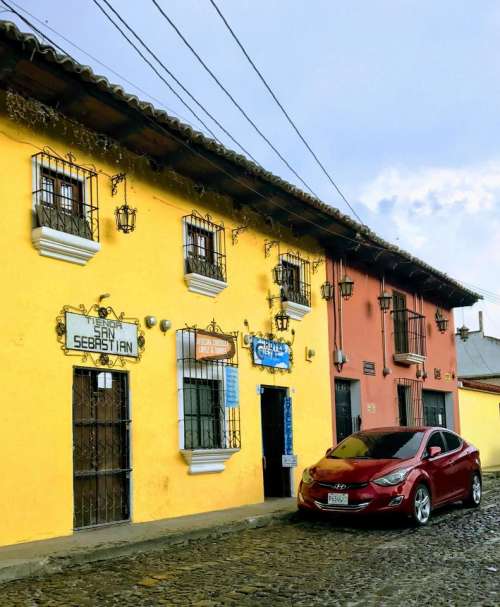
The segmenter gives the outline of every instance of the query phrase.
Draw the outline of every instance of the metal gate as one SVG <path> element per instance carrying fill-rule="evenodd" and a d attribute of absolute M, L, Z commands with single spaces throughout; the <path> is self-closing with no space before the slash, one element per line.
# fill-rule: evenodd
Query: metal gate
<path fill-rule="evenodd" d="M 425 425 L 432 426 L 439 426 L 446 427 L 446 416 L 445 395 L 443 392 L 423 390 L 423 404 Z"/>
<path fill-rule="evenodd" d="M 129 520 L 130 516 L 129 499 L 130 465 L 129 448 L 129 426 L 128 375 L 123 372 L 114 372 L 80 368 L 75 368 L 73 384 L 73 450 L 74 472 L 74 525 L 76 529 Z"/>
<path fill-rule="evenodd" d="M 335 379 L 335 410 L 337 442 L 340 442 L 353 433 L 353 423 L 351 401 L 351 381 Z"/>

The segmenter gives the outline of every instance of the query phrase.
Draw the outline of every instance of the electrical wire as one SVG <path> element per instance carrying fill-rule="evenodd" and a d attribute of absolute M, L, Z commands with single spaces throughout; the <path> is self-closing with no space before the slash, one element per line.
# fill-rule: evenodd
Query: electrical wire
<path fill-rule="evenodd" d="M 241 145 L 231 134 L 190 92 L 171 71 L 145 43 L 142 39 L 127 23 L 115 9 L 106 0 L 102 0 L 121 22 L 157 62 L 200 109 L 230 138 L 233 143 L 258 165 L 259 164 L 246 148 Z M 130 39 L 122 29 L 104 9 L 97 0 L 92 0 L 99 9 L 120 33 L 157 75 L 174 93 L 193 114 L 194 112 L 190 107 L 159 72 Z M 209 127 L 195 114 L 194 114 L 202 123 L 215 140 L 221 143 L 217 137 Z"/>
<path fill-rule="evenodd" d="M 171 26 L 177 34 L 203 67 L 240 112 L 259 135 L 277 155 L 286 166 L 313 195 L 319 200 L 319 197 L 282 154 L 262 131 L 228 90 L 186 38 L 170 17 L 165 13 L 156 0 L 152 0 L 153 3 L 164 18 Z M 108 5 L 108 0 L 102 0 Z"/>
<path fill-rule="evenodd" d="M 342 199 L 361 224 L 363 224 L 363 221 L 341 190 L 301 132 L 260 71 L 229 23 L 219 7 L 214 0 L 209 0 L 215 10 L 249 63 L 289 123 L 323 172 Z"/>
<path fill-rule="evenodd" d="M 177 115 L 181 119 L 194 128 L 200 128 L 198 127 L 194 127 L 186 117 L 179 113 L 157 98 L 146 91 L 106 64 L 101 61 L 93 55 L 79 46 L 49 25 L 49 24 L 42 21 L 23 7 L 10 0 L 11 4 L 15 6 L 17 9 L 21 10 L 38 23 L 55 34 L 67 43 L 88 57 L 93 61 L 103 67 L 118 78 L 144 95 L 167 110 L 173 115 Z M 4 12 L 9 12 L 8 10 Z"/>
<path fill-rule="evenodd" d="M 383 251 L 387 251 L 387 248 L 371 243 L 364 243 L 359 240 L 334 231 L 329 228 L 317 223 L 302 215 L 277 203 L 276 201 L 267 197 L 259 191 L 253 188 L 244 181 L 240 180 L 206 155 L 205 155 L 197 149 L 192 148 L 188 143 L 178 136 L 161 125 L 158 121 L 147 115 L 143 115 L 150 124 L 158 129 L 195 155 L 204 160 L 223 173 L 233 181 L 264 200 L 271 205 L 327 233 L 341 239 L 352 242 L 359 246 L 361 244 L 367 244 L 371 247 Z M 71 58 L 71 55 L 61 47 L 52 41 L 36 28 L 32 23 L 10 7 L 5 0 L 0 0 L 5 5 L 25 23 L 31 28 L 47 39 L 65 55 Z M 40 49 L 36 49 L 41 53 L 44 54 Z"/>

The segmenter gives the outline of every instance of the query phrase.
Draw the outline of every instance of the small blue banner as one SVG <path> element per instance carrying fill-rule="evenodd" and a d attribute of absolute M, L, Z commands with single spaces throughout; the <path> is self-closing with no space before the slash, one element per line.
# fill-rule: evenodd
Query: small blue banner
<path fill-rule="evenodd" d="M 225 406 L 228 408 L 235 408 L 239 407 L 239 382 L 238 367 L 225 366 Z"/>
<path fill-rule="evenodd" d="M 293 439 L 292 416 L 292 401 L 291 397 L 285 397 L 284 400 L 284 455 L 293 455 Z"/>
<path fill-rule="evenodd" d="M 252 351 L 254 364 L 268 367 L 284 369 L 290 369 L 291 363 L 290 346 L 286 343 L 253 336 L 252 341 Z"/>

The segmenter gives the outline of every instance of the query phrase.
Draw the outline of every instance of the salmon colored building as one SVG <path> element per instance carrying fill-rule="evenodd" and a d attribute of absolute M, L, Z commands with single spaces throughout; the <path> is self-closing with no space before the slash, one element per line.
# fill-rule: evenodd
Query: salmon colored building
<path fill-rule="evenodd" d="M 375 237 L 362 243 L 355 234 L 351 241 L 344 239 L 335 255 L 330 256 L 327 265 L 328 289 L 333 291 L 328 311 L 332 375 L 333 429 L 334 441 L 339 441 L 357 429 L 398 425 L 438 425 L 460 431 L 457 391 L 457 367 L 452 308 L 473 304 L 477 297 L 449 278 L 415 258 Z"/>

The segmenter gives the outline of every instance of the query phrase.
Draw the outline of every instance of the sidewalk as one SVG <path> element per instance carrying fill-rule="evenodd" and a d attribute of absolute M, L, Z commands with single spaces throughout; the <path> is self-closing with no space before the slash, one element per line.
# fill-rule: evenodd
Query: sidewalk
<path fill-rule="evenodd" d="M 77 532 L 70 536 L 21 544 L 0 548 L 0 582 L 36 575 L 59 572 L 66 567 L 82 563 L 119 557 L 136 553 L 162 549 L 167 546 L 201 538 L 217 537 L 251 528 L 261 527 L 278 523 L 291 518 L 296 508 L 295 498 L 267 500 L 263 503 L 236 508 L 146 523 L 131 524 L 127 523 L 95 529 Z"/>

